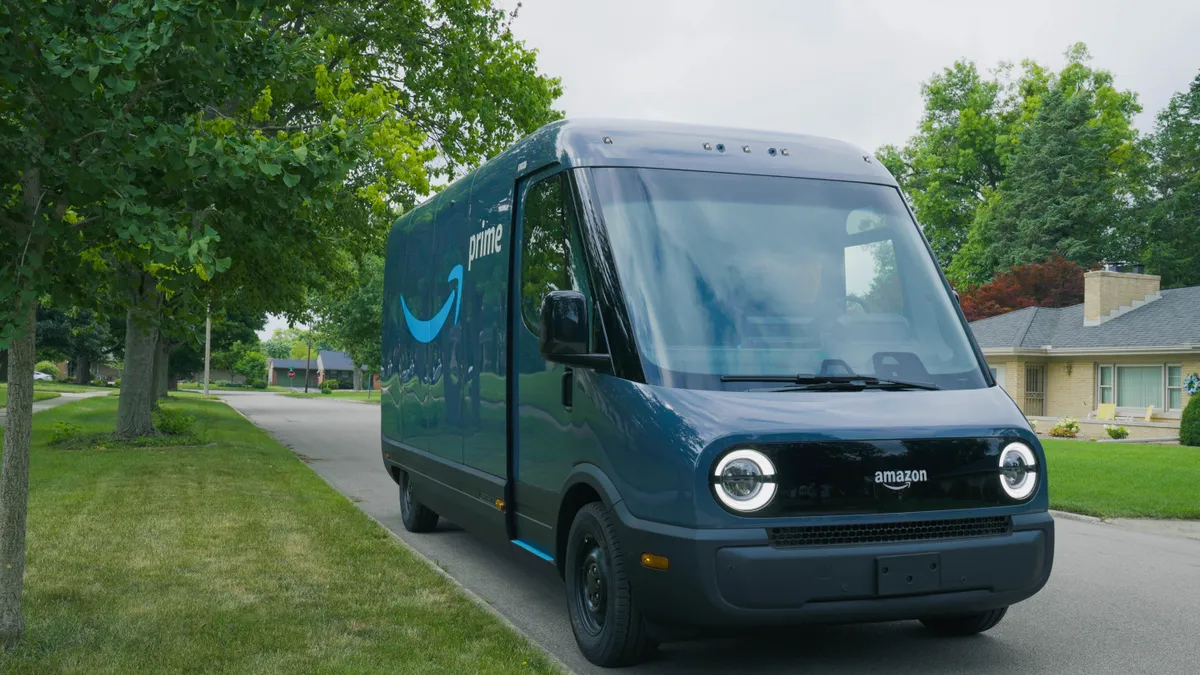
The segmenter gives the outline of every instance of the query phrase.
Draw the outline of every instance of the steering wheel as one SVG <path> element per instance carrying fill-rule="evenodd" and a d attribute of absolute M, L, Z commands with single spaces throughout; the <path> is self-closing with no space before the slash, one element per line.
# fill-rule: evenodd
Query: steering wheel
<path fill-rule="evenodd" d="M 855 295 L 846 295 L 845 298 L 848 304 L 857 304 L 862 309 L 863 313 L 870 313 L 870 309 L 865 300 Z"/>

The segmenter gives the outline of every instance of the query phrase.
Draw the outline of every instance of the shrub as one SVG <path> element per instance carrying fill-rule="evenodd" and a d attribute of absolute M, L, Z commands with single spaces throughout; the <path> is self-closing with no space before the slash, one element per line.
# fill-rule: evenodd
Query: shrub
<path fill-rule="evenodd" d="M 323 389 L 327 388 L 333 390 L 339 389 L 339 381 L 336 379 L 326 379 L 322 384 Z"/>
<path fill-rule="evenodd" d="M 61 421 L 56 423 L 52 429 L 50 437 L 50 444 L 61 444 L 74 438 L 80 431 L 80 427 L 71 423 Z"/>
<path fill-rule="evenodd" d="M 92 380 L 91 385 L 97 387 L 108 387 L 108 383 L 104 379 L 99 378 Z"/>
<path fill-rule="evenodd" d="M 1200 447 L 1200 393 L 1192 395 L 1181 417 L 1180 434 L 1180 445 Z"/>
<path fill-rule="evenodd" d="M 113 387 L 118 388 L 120 388 L 121 384 L 121 380 L 120 378 L 116 378 L 113 383 Z"/>
<path fill-rule="evenodd" d="M 1110 438 L 1118 440 L 1127 438 L 1129 436 L 1129 432 L 1127 428 L 1123 426 L 1105 425 L 1105 431 Z"/>
<path fill-rule="evenodd" d="M 1070 418 L 1063 418 L 1058 421 L 1053 428 L 1049 431 L 1049 435 L 1054 437 L 1069 438 L 1073 438 L 1077 436 L 1080 430 L 1077 420 Z"/>
<path fill-rule="evenodd" d="M 58 368 L 53 362 L 47 361 L 38 361 L 35 366 L 36 371 L 49 375 L 53 378 L 57 379 L 59 376 Z"/>
<path fill-rule="evenodd" d="M 195 417 L 184 413 L 180 410 L 161 407 L 153 411 L 153 419 L 156 429 L 163 434 L 175 436 L 193 435 L 194 431 Z"/>
<path fill-rule="evenodd" d="M 1032 430 L 1036 433 L 1037 429 L 1037 421 L 1035 420 L 1027 420 Z"/>
<path fill-rule="evenodd" d="M 265 390 L 268 386 L 265 380 L 256 380 L 251 384 L 252 388 L 261 390 Z"/>
<path fill-rule="evenodd" d="M 321 393 L 325 395 L 331 395 L 333 390 L 327 386 L 322 386 L 321 389 Z"/>

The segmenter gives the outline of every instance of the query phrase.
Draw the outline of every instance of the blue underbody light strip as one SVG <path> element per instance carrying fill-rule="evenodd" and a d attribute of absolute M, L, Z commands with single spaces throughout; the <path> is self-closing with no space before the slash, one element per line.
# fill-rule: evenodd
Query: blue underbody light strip
<path fill-rule="evenodd" d="M 553 562 L 554 558 L 533 546 L 520 540 L 513 540 L 513 543 L 522 548 L 532 553 L 542 559 L 549 562 Z"/>

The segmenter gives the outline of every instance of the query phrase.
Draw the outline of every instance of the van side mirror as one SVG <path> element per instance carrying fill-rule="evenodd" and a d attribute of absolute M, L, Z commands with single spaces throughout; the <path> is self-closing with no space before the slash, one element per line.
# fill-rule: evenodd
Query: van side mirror
<path fill-rule="evenodd" d="M 549 361 L 575 366 L 608 369 L 612 363 L 608 354 L 594 354 L 588 352 L 588 339 L 591 331 L 588 323 L 587 302 L 583 294 L 577 291 L 552 291 L 543 297 L 539 322 L 539 346 L 542 357 Z"/>

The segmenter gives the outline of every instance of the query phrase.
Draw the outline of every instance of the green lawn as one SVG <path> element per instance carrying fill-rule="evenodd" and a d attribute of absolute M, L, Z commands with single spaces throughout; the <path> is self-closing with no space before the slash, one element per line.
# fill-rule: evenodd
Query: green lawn
<path fill-rule="evenodd" d="M 69 422 L 92 434 L 111 430 L 117 399 L 99 396 L 36 415 L 31 478 L 25 608 L 28 636 L 25 644 L 0 656 L 0 673 L 172 673 L 177 672 L 286 673 L 551 673 L 555 667 L 526 641 L 476 605 L 318 477 L 295 456 L 222 403 L 180 397 L 167 405 L 195 416 L 204 442 L 192 447 L 129 448 L 109 443 L 101 449 L 67 449 L 47 445 L 56 422 Z"/>
<path fill-rule="evenodd" d="M 1104 517 L 1134 517 L 1200 519 L 1200 448 L 1144 444 L 1095 443 L 1047 439 L 1041 441 L 1047 453 L 1051 508 Z"/>
<path fill-rule="evenodd" d="M 33 401 L 39 401 L 53 399 L 61 396 L 61 394 L 56 392 L 35 390 L 33 393 Z M 6 405 L 8 393 L 7 392 L 7 386 L 3 384 L 0 384 L 0 406 Z"/>
<path fill-rule="evenodd" d="M 69 383 L 43 381 L 39 381 L 34 384 L 35 389 L 44 391 L 66 393 L 79 393 L 109 389 L 106 387 L 97 387 L 89 385 L 81 385 Z"/>
<path fill-rule="evenodd" d="M 288 397 L 299 398 L 320 398 L 328 396 L 339 399 L 344 399 L 362 401 L 372 403 L 380 403 L 381 391 L 371 391 L 335 390 L 329 395 L 322 394 L 319 390 L 315 390 L 308 393 L 298 392 L 292 392 L 284 395 Z"/>
<path fill-rule="evenodd" d="M 210 384 L 209 391 L 252 391 L 288 392 L 292 390 L 285 387 L 275 386 L 269 386 L 264 390 L 255 389 L 247 386 L 239 387 L 220 387 Z M 182 382 L 178 385 L 180 390 L 203 390 L 203 382 Z"/>

